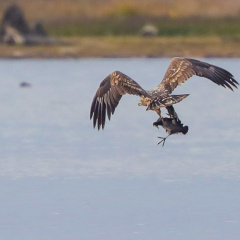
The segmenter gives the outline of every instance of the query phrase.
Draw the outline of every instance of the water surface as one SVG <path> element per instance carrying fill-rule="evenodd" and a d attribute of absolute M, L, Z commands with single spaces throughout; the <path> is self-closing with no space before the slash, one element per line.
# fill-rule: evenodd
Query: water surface
<path fill-rule="evenodd" d="M 239 199 L 240 189 L 239 181 L 240 171 L 239 150 L 240 138 L 240 120 L 239 91 L 232 92 L 216 85 L 207 80 L 195 77 L 189 80 L 174 92 L 192 94 L 174 107 L 183 123 L 190 127 L 187 135 L 177 135 L 169 137 L 164 148 L 158 145 L 158 136 L 167 136 L 163 129 L 158 130 L 151 125 L 158 118 L 154 112 L 146 112 L 144 107 L 137 107 L 139 99 L 135 96 L 124 96 L 104 131 L 93 130 L 89 117 L 89 111 L 92 99 L 101 81 L 112 71 L 119 70 L 135 79 L 143 88 L 150 89 L 159 84 L 171 59 L 85 59 L 81 60 L 0 60 L 0 168 L 1 184 L 0 201 L 1 211 L 0 238 L 5 239 L 90 239 L 200 239 L 238 239 L 240 234 Z M 240 81 L 239 59 L 208 59 L 207 61 L 227 69 Z M 19 88 L 22 81 L 31 83 L 32 88 Z"/>

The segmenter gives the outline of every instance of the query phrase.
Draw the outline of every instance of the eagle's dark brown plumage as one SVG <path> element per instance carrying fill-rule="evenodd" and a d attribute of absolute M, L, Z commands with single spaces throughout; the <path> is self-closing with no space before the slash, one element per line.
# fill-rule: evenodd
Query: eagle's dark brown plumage
<path fill-rule="evenodd" d="M 181 58 L 177 57 L 173 58 L 161 83 L 155 88 L 151 90 L 145 90 L 135 81 L 126 75 L 118 71 L 115 71 L 106 77 L 101 83 L 93 99 L 90 114 L 90 119 L 93 119 L 93 126 L 97 126 L 99 130 L 102 126 L 102 130 L 105 126 L 106 114 L 107 114 L 109 121 L 123 94 L 132 94 L 141 97 L 139 105 L 147 106 L 147 110 L 155 110 L 161 118 L 161 114 L 160 107 L 167 107 L 179 102 L 189 95 L 188 94 L 178 95 L 170 95 L 176 87 L 180 85 L 194 75 L 206 78 L 217 84 L 229 89 L 233 90 L 233 87 L 237 88 L 238 83 L 234 78 L 232 74 L 221 68 L 198 60 L 187 58 Z"/>

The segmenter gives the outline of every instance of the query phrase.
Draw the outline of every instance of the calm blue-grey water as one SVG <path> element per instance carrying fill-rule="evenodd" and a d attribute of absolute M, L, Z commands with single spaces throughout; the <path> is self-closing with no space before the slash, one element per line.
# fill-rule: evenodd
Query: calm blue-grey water
<path fill-rule="evenodd" d="M 164 148 L 158 145 L 158 136 L 166 136 L 165 132 L 152 127 L 152 123 L 158 119 L 156 114 L 137 106 L 139 99 L 135 96 L 124 96 L 110 122 L 108 120 L 104 131 L 93 130 L 89 117 L 89 110 L 92 99 L 101 81 L 112 71 L 119 70 L 130 76 L 146 89 L 150 89 L 159 84 L 171 59 L 86 59 L 81 60 L 0 60 L 0 217 L 0 238 L 10 240 L 60 239 L 65 240 L 106 240 L 159 239 L 174 240 L 197 239 L 212 240 L 239 239 L 240 233 L 240 147 L 240 91 L 234 92 L 220 87 L 205 79 L 194 77 L 176 89 L 175 93 L 190 93 L 191 95 L 180 103 L 175 108 L 182 122 L 190 127 L 187 135 L 175 135 L 168 138 Z M 240 59 L 207 59 L 207 61 L 227 69 L 240 81 Z M 22 81 L 32 83 L 32 88 L 19 88 Z"/>

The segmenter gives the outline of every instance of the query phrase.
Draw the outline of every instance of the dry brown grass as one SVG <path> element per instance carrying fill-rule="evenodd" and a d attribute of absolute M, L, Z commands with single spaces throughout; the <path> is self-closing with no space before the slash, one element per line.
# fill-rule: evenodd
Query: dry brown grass
<path fill-rule="evenodd" d="M 27 19 L 31 21 L 40 21 L 51 24 L 65 22 L 74 22 L 79 20 L 77 19 L 88 18 L 106 17 L 114 15 L 122 16 L 131 15 L 137 15 L 169 16 L 172 18 L 195 16 L 205 16 L 209 17 L 216 16 L 222 16 L 240 17 L 240 1 L 238 0 L 192 0 L 133 0 L 129 1 L 123 0 L 9 0 L 0 0 L 0 14 L 2 15 L 3 11 L 12 3 L 17 3 L 24 9 Z"/>

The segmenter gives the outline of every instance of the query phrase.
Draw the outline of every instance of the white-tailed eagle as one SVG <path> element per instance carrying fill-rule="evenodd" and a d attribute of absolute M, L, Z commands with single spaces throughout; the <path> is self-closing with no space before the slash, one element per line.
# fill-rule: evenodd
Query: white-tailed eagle
<path fill-rule="evenodd" d="M 239 84 L 234 78 L 232 74 L 221 68 L 205 62 L 188 58 L 176 57 L 173 58 L 161 83 L 155 88 L 151 90 L 145 90 L 135 81 L 126 75 L 118 71 L 115 71 L 107 76 L 101 83 L 93 99 L 90 112 L 90 119 L 93 119 L 93 127 L 97 126 L 98 130 L 102 127 L 104 129 L 106 117 L 107 114 L 109 120 L 113 114 L 121 98 L 125 94 L 131 94 L 139 96 L 141 99 L 138 105 L 142 105 L 147 107 L 147 110 L 155 110 L 161 119 L 161 113 L 160 108 L 165 107 L 171 116 L 175 118 L 177 117 L 172 105 L 177 103 L 184 99 L 189 94 L 177 95 L 171 95 L 171 94 L 175 88 L 183 83 L 188 79 L 194 75 L 201 77 L 204 77 L 219 85 L 232 90 Z"/>

